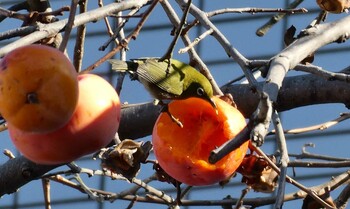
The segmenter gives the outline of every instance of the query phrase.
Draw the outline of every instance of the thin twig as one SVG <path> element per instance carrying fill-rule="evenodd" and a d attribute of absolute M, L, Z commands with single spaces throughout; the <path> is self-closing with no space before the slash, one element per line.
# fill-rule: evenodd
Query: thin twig
<path fill-rule="evenodd" d="M 190 191 L 193 187 L 194 186 L 187 186 L 186 188 L 182 190 L 181 195 L 180 194 L 181 199 L 185 197 Z"/>
<path fill-rule="evenodd" d="M 350 118 L 350 113 L 341 113 L 339 117 L 327 122 L 311 126 L 301 128 L 297 128 L 288 130 L 284 130 L 284 133 L 287 134 L 300 134 L 318 130 L 321 131 L 325 130 L 342 122 Z M 274 134 L 275 134 L 275 130 L 274 130 L 270 132 L 269 135 Z"/>
<path fill-rule="evenodd" d="M 244 81 L 240 82 L 240 84 L 247 83 L 246 77 L 243 73 L 243 75 L 237 77 L 222 85 L 221 88 L 226 87 L 235 83 L 242 80 Z M 258 68 L 253 69 L 251 70 L 253 75 L 254 75 L 254 78 L 257 79 L 257 75 L 256 77 L 257 72 L 260 72 L 261 73 Z"/>
<path fill-rule="evenodd" d="M 303 13 L 307 13 L 308 11 L 308 10 L 304 8 L 292 9 L 274 8 L 224 8 L 226 9 L 221 9 L 209 12 L 207 12 L 207 16 L 210 17 L 212 17 L 218 15 L 229 13 L 249 13 L 253 14 L 258 13 L 283 13 L 290 14 Z"/>
<path fill-rule="evenodd" d="M 194 5 L 192 4 L 190 9 L 190 13 L 208 30 L 212 29 L 213 31 L 213 35 L 221 45 L 224 49 L 226 53 L 230 56 L 239 64 L 242 69 L 245 69 L 248 60 L 235 48 L 233 46 L 229 41 L 220 31 L 209 19 L 207 16 L 207 14 Z M 183 0 L 177 0 L 177 3 L 178 1 L 180 5 L 186 5 L 187 1 Z"/>
<path fill-rule="evenodd" d="M 294 70 L 299 71 L 307 72 L 312 74 L 317 75 L 328 80 L 337 80 L 346 82 L 350 82 L 350 75 L 345 73 L 339 72 L 333 72 L 325 70 L 321 67 L 310 64 L 306 65 L 298 64 L 300 65 L 295 66 Z"/>
<path fill-rule="evenodd" d="M 111 27 L 107 16 L 103 18 L 107 29 L 107 33 L 111 36 L 113 35 L 113 31 Z M 98 0 L 98 5 L 99 7 L 103 7 L 104 5 L 103 6 L 103 2 L 102 0 Z"/>
<path fill-rule="evenodd" d="M 111 34 L 108 27 L 108 33 L 110 33 L 110 38 L 100 47 L 99 48 L 100 51 L 104 51 L 112 41 L 115 41 L 116 44 L 120 44 L 117 39 L 118 36 L 120 32 L 124 27 L 129 20 L 129 18 L 133 17 L 139 10 L 141 8 L 135 8 L 128 13 L 127 17 L 123 18 L 122 21 L 119 21 L 118 19 L 122 18 L 121 17 L 117 17 L 117 22 L 118 22 L 116 30 L 113 32 L 112 30 Z"/>
<path fill-rule="evenodd" d="M 82 62 L 84 53 L 84 48 L 86 33 L 86 25 L 84 24 L 77 27 L 77 34 L 74 51 L 73 63 L 77 72 L 80 72 L 82 66 Z M 79 13 L 81 14 L 86 12 L 87 10 L 87 8 L 88 0 L 80 0 L 79 3 Z"/>
<path fill-rule="evenodd" d="M 126 21 L 128 21 L 120 17 L 118 17 L 116 23 L 119 28 L 119 35 L 117 36 L 118 38 L 118 42 L 120 42 L 124 39 L 125 39 L 124 27 L 121 26 L 124 25 L 125 25 Z M 116 87 L 116 91 L 120 96 L 121 92 L 124 80 L 126 73 L 127 72 L 120 72 L 118 75 Z M 120 52 L 120 60 L 126 60 L 126 52 L 127 48 L 123 48 Z M 120 12 L 118 14 L 119 16 L 123 16 L 121 15 L 124 13 Z M 135 10 L 134 12 L 136 12 Z"/>
<path fill-rule="evenodd" d="M 15 4 L 8 8 L 8 10 L 13 11 L 17 11 L 27 9 L 28 11 L 29 6 L 27 2 L 28 1 L 21 1 L 23 2 L 18 2 L 20 3 Z M 8 17 L 4 15 L 0 15 L 0 22 L 1 22 L 7 18 Z"/>
<path fill-rule="evenodd" d="M 212 29 L 213 31 L 212 35 L 220 44 L 227 54 L 231 57 L 238 63 L 249 82 L 249 83 L 253 88 L 257 88 L 256 85 L 256 81 L 249 68 L 248 67 L 248 59 L 243 56 L 229 41 L 224 35 L 210 20 L 205 12 L 204 12 L 194 5 L 191 5 L 190 12 L 204 27 L 208 30 Z M 177 0 L 181 6 L 182 5 L 186 4 L 184 0 Z"/>
<path fill-rule="evenodd" d="M 288 166 L 291 167 L 298 167 L 315 168 L 341 168 L 350 167 L 350 160 L 346 160 L 348 161 L 344 161 L 338 162 L 340 161 L 332 162 L 325 162 L 313 161 L 315 162 L 309 161 L 292 161 L 288 163 Z"/>
<path fill-rule="evenodd" d="M 132 194 L 136 194 L 139 189 L 141 188 L 143 188 L 138 185 L 137 185 L 133 187 L 132 187 L 129 189 L 123 191 L 119 193 L 119 196 L 122 197 Z M 143 180 L 142 181 L 146 184 L 148 184 L 153 181 L 157 179 L 156 174 L 154 174 L 149 177 Z"/>
<path fill-rule="evenodd" d="M 47 24 L 38 25 L 40 31 L 36 31 L 18 40 L 12 42 L 8 44 L 0 49 L 0 58 L 6 54 L 16 48 L 36 42 L 41 40 L 45 38 L 54 36 L 63 30 L 67 23 L 68 19 L 63 20 Z M 98 8 L 82 14 L 75 15 L 74 27 L 90 22 L 94 22 L 106 16 L 106 14 L 116 12 L 123 10 L 130 9 L 136 7 L 140 7 L 148 1 L 146 0 L 127 0 L 129 1 L 124 1 L 120 3 L 112 3 L 103 7 L 104 8 Z"/>
<path fill-rule="evenodd" d="M 285 17 L 287 13 L 279 13 L 270 18 L 271 19 L 256 31 L 256 35 L 260 36 L 264 36 L 273 26 Z M 295 1 L 291 3 L 288 7 L 288 9 L 292 9 L 297 7 L 297 6 L 303 2 L 303 0 L 295 0 Z"/>
<path fill-rule="evenodd" d="M 342 81 L 346 82 L 350 82 L 350 76 L 346 68 L 338 72 L 334 72 L 327 70 L 326 70 L 321 67 L 315 65 L 309 64 L 306 65 L 302 64 L 297 64 L 292 70 L 305 72 L 319 76 L 327 80 L 333 81 L 334 80 Z M 257 68 L 265 66 L 269 64 L 270 60 L 250 60 L 248 65 L 252 68 Z M 268 73 L 264 71 L 261 73 L 265 74 Z"/>
<path fill-rule="evenodd" d="M 294 157 L 297 159 L 313 159 L 329 161 L 350 161 L 350 158 L 342 158 L 325 155 L 314 154 L 307 151 L 306 152 L 306 147 L 315 147 L 315 144 L 311 143 L 306 143 L 302 148 L 302 153 L 300 154 L 289 154 L 289 156 Z"/>
<path fill-rule="evenodd" d="M 210 18 L 214 16 L 230 13 L 240 13 L 238 14 L 245 13 L 249 13 L 253 14 L 260 13 L 282 13 L 291 14 L 302 13 L 306 13 L 309 11 L 308 10 L 304 8 L 294 9 L 273 8 L 253 8 L 247 7 L 249 8 L 230 8 L 220 9 L 212 11 L 206 13 L 209 19 Z M 198 24 L 198 20 L 197 19 L 190 23 L 189 23 L 185 30 L 188 30 Z"/>
<path fill-rule="evenodd" d="M 345 209 L 348 203 L 350 196 L 350 184 L 347 184 L 340 194 L 339 195 L 335 200 L 336 201 L 334 201 L 338 209 Z"/>
<path fill-rule="evenodd" d="M 181 48 L 178 52 L 178 53 L 182 54 L 180 53 L 185 53 L 190 49 L 197 45 L 198 43 L 199 45 L 199 42 L 209 35 L 213 33 L 213 30 L 211 29 L 204 32 L 204 33 L 199 36 L 200 37 L 195 38 L 195 40 L 187 46 L 183 48 Z"/>
<path fill-rule="evenodd" d="M 128 206 L 127 205 L 126 209 L 132 209 L 135 204 L 137 201 L 137 196 L 135 196 L 135 199 L 131 201 L 130 202 Z"/>
<path fill-rule="evenodd" d="M 214 94 L 217 95 L 223 95 L 222 91 L 213 77 L 205 63 L 202 60 L 197 53 L 194 48 L 191 48 L 188 53 L 189 53 L 191 61 L 192 61 L 197 64 L 201 73 L 206 76 L 212 85 Z M 160 3 L 168 16 L 172 24 L 176 27 L 178 27 L 180 23 L 180 20 L 177 14 L 168 1 L 169 0 L 162 0 Z M 185 45 L 189 45 L 191 42 L 189 37 L 187 34 L 183 34 L 182 39 Z"/>
<path fill-rule="evenodd" d="M 108 53 L 98 60 L 96 62 L 85 69 L 80 72 L 82 73 L 87 73 L 93 70 L 101 64 L 103 63 L 114 56 L 116 53 L 127 46 L 131 39 L 135 39 L 138 35 L 144 24 L 155 7 L 159 0 L 156 0 L 152 2 L 152 3 L 149 7 L 147 11 L 146 11 L 141 19 L 133 31 L 116 47 Z"/>
<path fill-rule="evenodd" d="M 3 19 L 2 17 L 6 17 L 18 19 L 25 22 L 26 20 L 27 22 L 29 18 L 30 19 L 33 14 L 24 14 L 16 12 L 15 12 L 11 10 L 4 9 L 0 7 L 0 23 Z M 46 16 L 62 16 L 64 11 L 69 11 L 70 8 L 65 6 L 63 7 L 53 11 L 37 12 L 35 12 L 36 18 L 41 19 Z"/>
<path fill-rule="evenodd" d="M 250 186 L 246 187 L 246 188 L 242 190 L 241 195 L 239 198 L 235 207 L 235 209 L 239 209 L 243 206 L 244 200 L 244 198 L 248 193 L 251 189 L 251 187 Z"/>
<path fill-rule="evenodd" d="M 173 204 L 174 203 L 174 199 L 163 192 L 159 190 L 154 188 L 149 185 L 138 179 L 134 178 L 131 182 L 143 188 L 150 193 L 161 199 L 167 203 L 169 204 Z"/>
<path fill-rule="evenodd" d="M 22 14 L 12 11 L 4 9 L 0 7 L 0 15 L 5 17 L 14 18 L 24 21 L 26 21 L 28 17 L 27 15 Z"/>
<path fill-rule="evenodd" d="M 100 190 L 96 189 L 90 188 L 90 190 L 104 196 L 107 200 L 112 201 L 117 199 L 121 199 L 131 201 L 143 202 L 161 204 L 169 204 L 158 198 L 150 198 L 150 196 L 145 197 L 134 195 L 130 195 L 135 193 L 141 187 L 137 186 L 133 188 L 120 193 L 119 194 Z M 190 200 L 182 199 L 180 206 L 218 206 L 233 205 L 237 204 L 239 200 L 234 198 L 226 198 L 222 200 Z M 323 184 L 310 188 L 310 190 L 317 191 L 321 191 L 323 188 L 328 187 L 332 190 L 334 190 L 350 179 L 349 171 L 334 177 L 333 176 L 332 180 Z M 259 198 L 244 198 L 244 204 L 254 207 L 262 206 L 271 204 L 275 202 L 275 197 L 263 197 Z M 51 176 L 49 180 L 52 180 L 73 188 L 84 193 L 84 191 L 79 184 L 72 182 L 61 176 L 57 175 L 58 176 Z M 302 190 L 296 192 L 284 195 L 284 201 L 289 201 L 304 198 L 307 194 Z M 319 196 L 323 193 L 318 192 Z M 150 179 L 154 178 L 151 175 Z M 146 178 L 144 182 L 147 182 Z M 98 173 L 102 174 L 101 172 Z"/>
<path fill-rule="evenodd" d="M 67 25 L 66 24 L 64 36 L 61 43 L 59 47 L 59 50 L 62 52 L 64 52 L 68 43 L 71 32 L 74 25 L 74 21 L 76 13 L 77 5 L 79 0 L 72 0 L 70 10 L 70 12 Z"/>
<path fill-rule="evenodd" d="M 184 10 L 180 23 L 175 31 L 175 35 L 167 50 L 163 56 L 159 59 L 159 61 L 170 60 L 171 56 L 172 58 L 173 51 L 179 38 L 182 33 L 184 25 L 186 22 L 187 18 L 190 8 L 192 1 L 193 0 L 188 0 L 187 4 Z M 171 64 L 169 61 L 168 66 L 169 64 L 168 68 L 169 68 Z"/>
<path fill-rule="evenodd" d="M 172 198 L 163 192 L 151 186 L 139 179 L 133 177 L 132 182 L 138 186 L 143 188 L 148 192 L 154 195 L 158 198 L 161 199 L 167 203 L 170 204 L 174 203 L 174 202 L 173 198 Z M 88 174 L 93 173 L 93 175 L 101 175 L 110 177 L 113 179 L 120 178 L 120 176 L 112 173 L 110 172 L 104 172 L 100 170 L 93 170 L 84 168 L 81 173 L 86 173 Z M 113 197 L 118 198 L 120 197 L 119 194 Z M 125 177 L 124 180 L 126 180 Z"/>
<path fill-rule="evenodd" d="M 282 122 L 281 121 L 279 115 L 276 110 L 275 110 L 272 115 L 272 119 L 274 126 L 276 130 L 276 139 L 278 147 L 280 151 L 281 156 L 279 161 L 280 167 L 281 172 L 280 173 L 278 188 L 275 205 L 273 207 L 277 209 L 282 208 L 285 190 L 286 182 L 287 169 L 289 160 L 287 146 L 285 136 L 283 132 Z"/>
<path fill-rule="evenodd" d="M 104 21 L 107 29 L 107 33 L 108 33 L 110 37 L 114 36 L 114 34 L 109 22 L 107 15 L 105 18 L 104 16 Z M 114 40 L 117 45 L 119 44 L 118 39 L 117 41 L 114 37 L 113 39 L 110 39 L 108 43 L 104 46 L 99 48 L 99 50 L 104 51 L 107 47 L 109 43 L 111 43 L 112 40 Z M 103 7 L 103 2 L 102 0 L 98 0 L 98 5 L 99 7 Z M 118 14 L 120 13 L 119 11 Z"/>
<path fill-rule="evenodd" d="M 48 178 L 51 180 L 60 183 L 66 186 L 70 187 L 79 191 L 83 193 L 85 193 L 84 189 L 78 184 L 74 182 L 67 179 L 60 175 L 55 175 Z M 99 193 L 101 195 L 110 196 L 116 194 L 114 193 L 108 192 L 101 190 L 91 188 L 91 192 L 92 191 L 96 193 Z"/>
<path fill-rule="evenodd" d="M 318 24 L 319 24 L 324 21 L 327 15 L 327 11 L 323 10 L 319 13 L 319 15 L 305 28 L 309 28 L 314 27 Z"/>
<path fill-rule="evenodd" d="M 286 180 L 293 185 L 307 193 L 310 196 L 316 201 L 326 208 L 329 209 L 336 209 L 330 205 L 319 197 L 313 190 L 307 188 L 298 182 L 287 175 L 286 176 Z M 264 152 L 259 148 L 252 144 L 252 147 L 256 153 L 264 158 L 269 164 L 269 166 L 279 174 L 281 174 L 281 172 L 279 168 L 272 162 L 270 158 L 268 158 Z"/>
<path fill-rule="evenodd" d="M 42 184 L 44 193 L 45 209 L 51 209 L 51 205 L 50 190 L 50 180 L 46 178 L 42 178 Z"/>

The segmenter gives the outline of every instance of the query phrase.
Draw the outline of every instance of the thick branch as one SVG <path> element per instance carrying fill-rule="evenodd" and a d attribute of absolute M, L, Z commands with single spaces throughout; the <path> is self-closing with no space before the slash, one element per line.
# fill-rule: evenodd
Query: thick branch
<path fill-rule="evenodd" d="M 350 16 L 348 16 L 338 21 L 320 25 L 318 25 L 313 28 L 308 29 L 305 36 L 297 40 L 286 48 L 272 59 L 270 65 L 271 66 L 264 86 L 264 90 L 269 96 L 272 101 L 276 101 L 278 93 L 277 93 L 288 70 L 294 68 L 301 61 L 306 57 L 314 52 L 323 46 L 336 41 L 350 32 L 349 24 Z"/>
<path fill-rule="evenodd" d="M 281 52 L 271 59 L 270 66 L 266 79 L 266 81 L 262 89 L 267 98 L 273 103 L 276 102 L 282 83 L 288 71 L 293 68 L 306 57 L 313 53 L 321 47 L 333 42 L 342 42 L 349 38 L 350 31 L 349 26 L 350 17 L 346 17 L 337 21 L 325 24 L 315 26 L 304 31 L 301 38 L 298 39 Z M 251 134 L 251 140 L 258 145 L 262 144 L 267 133 L 268 128 L 263 129 L 259 127 L 265 126 L 270 123 L 271 113 L 272 112 L 269 107 L 265 120 L 261 120 L 254 117 L 253 119 L 256 124 L 253 128 Z M 259 108 L 263 105 L 258 105 L 256 112 L 262 111 Z M 260 103 L 264 103 L 266 101 L 261 100 Z"/>
<path fill-rule="evenodd" d="M 28 160 L 23 157 L 14 158 L 9 160 L 4 164 L 0 166 L 0 197 L 5 194 L 9 194 L 17 191 L 17 189 L 29 182 L 40 177 L 45 173 L 53 169 L 58 166 L 49 166 L 39 165 L 32 162 Z"/>
<path fill-rule="evenodd" d="M 295 108 L 309 105 L 331 103 L 342 103 L 349 107 L 350 103 L 350 84 L 345 82 L 337 81 L 329 81 L 314 75 L 302 75 L 304 76 L 286 77 L 284 80 L 278 95 L 277 103 L 276 107 L 278 111 L 283 111 Z M 223 93 L 232 93 L 239 110 L 248 118 L 253 113 L 259 102 L 259 98 L 257 94 L 253 93 L 247 84 L 243 85 L 232 85 L 224 88 Z M 259 85 L 263 85 L 263 83 L 259 83 Z"/>
<path fill-rule="evenodd" d="M 144 137 L 152 134 L 153 126 L 161 110 L 161 106 L 155 106 L 152 102 L 138 105 L 127 105 L 122 108 L 122 116 L 118 133 L 120 138 L 123 139 L 127 138 L 131 139 L 135 139 Z"/>

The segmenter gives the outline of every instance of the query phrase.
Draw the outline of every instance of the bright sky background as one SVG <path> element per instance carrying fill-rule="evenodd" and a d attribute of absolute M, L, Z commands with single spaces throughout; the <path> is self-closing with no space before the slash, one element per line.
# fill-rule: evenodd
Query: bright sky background
<path fill-rule="evenodd" d="M 282 34 L 284 30 L 293 24 L 299 31 L 310 23 L 316 17 L 316 13 L 311 14 L 293 15 L 286 21 L 281 22 L 276 25 L 263 37 L 256 37 L 255 30 L 266 23 L 270 16 L 265 14 L 225 14 L 212 19 L 229 40 L 233 46 L 239 50 L 245 57 L 252 59 L 268 59 L 280 51 L 283 46 Z M 339 157 L 349 157 L 348 150 L 349 144 L 348 140 L 349 134 L 321 136 L 319 131 L 309 134 L 298 136 L 287 136 L 288 149 L 290 153 L 300 153 L 303 145 L 310 142 L 315 143 L 317 147 L 306 149 L 310 152 Z M 208 65 L 216 80 L 221 85 L 242 74 L 237 64 L 232 61 L 213 37 L 208 37 L 201 44 L 201 56 Z M 299 108 L 286 112 L 282 114 L 284 128 L 288 129 L 321 123 L 338 117 L 340 113 L 348 111 L 343 104 L 333 104 L 331 105 L 322 105 Z M 142 31 L 135 41 L 130 42 L 127 58 L 162 56 L 172 39 L 169 35 L 171 28 L 167 27 L 161 30 Z M 341 45 L 333 44 L 323 48 L 316 54 L 314 64 L 332 71 L 338 71 L 349 65 L 349 51 L 337 49 L 349 49 L 349 42 Z M 208 0 L 202 2 L 206 11 L 210 11 L 228 7 L 232 8 L 247 7 L 284 8 L 288 1 L 272 0 L 268 1 L 262 0 Z M 108 38 L 105 33 L 104 22 L 100 22 L 87 24 L 88 31 L 98 32 L 103 35 L 88 38 L 86 44 L 86 55 L 83 62 L 84 67 L 88 66 L 106 53 L 97 50 Z M 221 199 L 228 195 L 238 198 L 244 186 L 240 181 L 241 178 L 239 174 L 233 181 L 235 185 L 223 189 L 218 186 L 212 187 L 207 190 L 195 189 L 190 194 L 190 199 Z M 5 195 L 0 201 L 0 207 L 4 205 L 11 205 L 17 197 L 20 204 L 30 203 L 43 200 L 41 181 L 34 181 L 21 188 L 17 196 L 11 195 Z M 139 83 L 130 81 L 126 76 L 121 97 L 122 102 L 135 103 L 151 101 L 152 99 Z M 327 178 L 316 178 L 311 175 L 329 173 L 340 174 L 346 169 L 306 169 L 296 168 L 297 179 L 304 177 L 301 182 L 308 186 L 316 185 L 329 180 L 329 174 Z M 72 189 L 53 183 L 52 188 L 52 201 L 66 199 L 86 199 L 86 196 Z M 145 25 L 146 27 L 170 24 L 168 19 L 159 5 Z M 106 190 L 117 192 L 131 185 L 120 181 L 107 181 Z M 88 202 L 68 205 L 53 205 L 54 209 L 79 207 L 80 208 L 96 208 L 97 203 L 86 201 Z M 0 149 L 7 148 L 16 152 L 12 145 L 7 132 L 0 133 L 1 142 Z M 11 20 L 2 21 L 0 28 L 1 32 L 21 26 L 19 22 Z M 113 203 L 106 203 L 99 208 L 126 208 L 129 202 L 117 201 Z M 329 134 L 348 129 L 349 122 L 346 121 L 339 125 L 323 132 Z M 304 7 L 311 11 L 319 11 L 315 1 L 306 1 L 299 6 Z M 262 148 L 267 153 L 273 152 L 274 144 L 273 138 L 269 138 Z M 142 179 L 154 172 L 149 166 L 144 166 L 138 178 Z M 91 179 L 86 179 L 86 183 L 92 187 L 99 187 L 101 178 L 96 177 Z M 146 207 L 159 208 L 168 208 L 164 205 L 155 205 L 136 203 L 134 209 Z M 88 167 L 99 168 L 97 162 L 87 161 L 78 161 L 79 165 Z M 71 3 L 67 0 L 51 1 L 54 9 Z M 285 204 L 284 208 L 301 208 L 301 201 L 293 201 Z M 101 73 L 109 71 L 110 65 L 104 64 L 95 71 Z M 155 187 L 168 189 L 172 187 L 164 183 L 154 183 Z M 188 62 L 188 56 L 175 54 L 175 58 Z M 138 20 L 136 18 L 129 21 L 126 28 L 132 28 Z M 338 19 L 345 15 L 330 15 L 327 21 Z M 267 196 L 264 194 L 250 192 L 248 197 Z M 97 1 L 89 1 L 89 8 L 97 8 Z M 286 193 L 297 191 L 297 188 L 288 185 Z M 0 7 L 9 7 L 5 3 L 15 1 L 0 1 Z M 73 46 L 71 41 L 67 52 L 72 56 Z M 6 157 L 0 154 L 0 163 L 6 162 Z M 9 41 L 0 41 L 0 47 L 4 46 Z M 184 46 L 180 41 L 175 51 Z M 199 5 L 199 0 L 193 0 L 194 4 Z M 115 76 L 110 82 L 116 84 Z M 173 6 L 178 10 L 177 5 L 171 1 Z M 195 33 L 191 33 L 192 39 L 196 37 Z M 292 72 L 288 75 L 295 75 L 300 73 Z M 291 168 L 288 175 L 293 175 Z M 248 17 L 244 20 L 240 20 L 241 17 Z M 105 5 L 112 1 L 104 1 Z M 149 136 L 142 140 L 150 140 Z M 222 208 L 218 206 L 210 208 Z M 217 65 L 216 61 L 222 62 Z M 41 206 L 35 208 L 45 208 Z"/>

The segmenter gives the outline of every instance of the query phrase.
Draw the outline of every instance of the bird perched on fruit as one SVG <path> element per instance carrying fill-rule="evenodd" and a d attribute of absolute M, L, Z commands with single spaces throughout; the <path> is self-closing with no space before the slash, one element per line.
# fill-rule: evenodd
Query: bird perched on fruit
<path fill-rule="evenodd" d="M 134 59 L 130 61 L 122 61 L 113 59 L 108 61 L 112 64 L 112 70 L 123 72 L 128 72 L 131 76 L 131 80 L 137 80 L 143 84 L 153 97 L 159 100 L 168 100 L 185 99 L 191 97 L 197 97 L 208 101 L 216 110 L 216 103 L 212 100 L 213 92 L 212 87 L 208 79 L 194 68 L 189 65 L 174 59 L 166 60 L 162 61 L 158 58 L 141 58 L 139 59 Z"/>

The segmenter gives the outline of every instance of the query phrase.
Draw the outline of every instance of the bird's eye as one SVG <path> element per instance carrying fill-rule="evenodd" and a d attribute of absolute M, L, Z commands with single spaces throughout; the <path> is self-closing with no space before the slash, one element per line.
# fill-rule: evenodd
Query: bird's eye
<path fill-rule="evenodd" d="M 203 96 L 204 94 L 204 89 L 202 88 L 198 88 L 197 91 L 197 95 L 199 96 Z"/>

